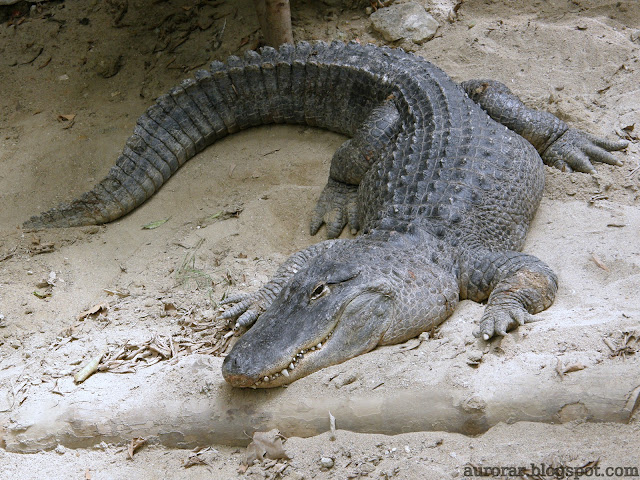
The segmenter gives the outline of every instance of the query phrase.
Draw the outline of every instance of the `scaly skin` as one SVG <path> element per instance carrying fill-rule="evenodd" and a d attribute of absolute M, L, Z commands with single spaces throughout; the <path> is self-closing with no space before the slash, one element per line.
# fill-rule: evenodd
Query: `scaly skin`
<path fill-rule="evenodd" d="M 572 129 L 551 114 L 529 109 L 502 84 L 484 80 L 456 84 L 433 64 L 402 51 L 356 44 L 303 43 L 229 58 L 226 64 L 216 62 L 162 97 L 141 116 L 116 165 L 99 185 L 76 201 L 62 205 L 25 222 L 27 228 L 72 226 L 113 221 L 143 203 L 188 159 L 218 139 L 242 129 L 269 123 L 298 123 L 330 129 L 351 137 L 333 156 L 329 180 L 313 213 L 310 228 L 312 235 L 325 223 L 329 238 L 337 237 L 346 225 L 362 234 L 356 239 L 323 241 L 293 255 L 264 287 L 252 294 L 228 299 L 235 304 L 222 317 L 236 320 L 238 328 L 248 328 L 223 362 L 223 377 L 234 386 L 267 388 L 282 385 L 332 364 L 337 364 L 380 345 L 404 341 L 446 320 L 461 298 L 488 302 L 477 333 L 486 340 L 527 322 L 552 303 L 558 284 L 553 271 L 537 258 L 519 252 L 544 188 L 544 163 L 566 170 L 593 171 L 592 161 L 619 164 L 608 151 L 622 149 L 627 143 L 609 141 Z"/>

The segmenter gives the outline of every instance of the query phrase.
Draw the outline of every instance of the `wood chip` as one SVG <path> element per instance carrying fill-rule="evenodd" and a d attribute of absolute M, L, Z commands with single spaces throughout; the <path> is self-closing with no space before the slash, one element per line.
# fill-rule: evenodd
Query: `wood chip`
<path fill-rule="evenodd" d="M 104 351 L 94 357 L 78 372 L 74 376 L 74 382 L 77 384 L 81 383 L 97 371 L 99 366 L 100 362 L 105 354 Z"/>
<path fill-rule="evenodd" d="M 334 416 L 333 416 L 331 412 L 329 412 L 329 418 L 330 434 L 329 439 L 333 441 L 336 440 L 336 420 Z"/>
<path fill-rule="evenodd" d="M 580 363 L 576 363 L 568 366 L 564 368 L 563 373 L 565 374 L 582 370 L 586 368 L 586 366 Z"/>
<path fill-rule="evenodd" d="M 599 257 L 594 254 L 592 254 L 591 257 L 594 263 L 600 268 L 608 272 L 610 271 L 608 267 L 599 259 Z"/>

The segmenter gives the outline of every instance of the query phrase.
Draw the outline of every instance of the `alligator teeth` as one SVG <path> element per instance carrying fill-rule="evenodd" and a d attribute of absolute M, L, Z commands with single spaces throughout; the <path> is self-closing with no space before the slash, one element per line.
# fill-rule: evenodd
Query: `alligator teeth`
<path fill-rule="evenodd" d="M 297 365 L 300 359 L 304 358 L 306 353 L 309 352 L 318 350 L 322 348 L 324 343 L 326 343 L 333 333 L 333 330 L 324 340 L 324 342 L 319 342 L 314 346 L 300 351 L 296 354 L 294 356 L 287 368 L 285 368 L 279 372 L 275 373 L 270 376 L 266 376 L 262 379 L 257 381 L 252 387 L 258 386 L 264 383 L 268 383 L 273 381 L 282 375 L 287 378 L 290 378 L 290 373 Z"/>

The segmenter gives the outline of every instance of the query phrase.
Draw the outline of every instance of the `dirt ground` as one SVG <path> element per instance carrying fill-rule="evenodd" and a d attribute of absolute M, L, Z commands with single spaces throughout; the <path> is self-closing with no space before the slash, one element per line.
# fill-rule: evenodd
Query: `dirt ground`
<path fill-rule="evenodd" d="M 637 1 L 563 0 L 521 2 L 481 0 L 454 1 L 422 2 L 441 24 L 434 39 L 422 45 L 400 45 L 436 63 L 455 79 L 494 78 L 507 84 L 530 106 L 548 110 L 574 126 L 600 135 L 631 140 L 619 167 L 596 165 L 596 175 L 566 174 L 549 169 L 545 196 L 524 249 L 546 261 L 559 275 L 560 289 L 554 306 L 539 315 L 543 320 L 486 345 L 470 335 L 483 306 L 465 301 L 432 340 L 382 348 L 274 391 L 233 391 L 221 378 L 219 353 L 228 347 L 227 328 L 216 317 L 219 301 L 226 292 L 259 287 L 289 254 L 320 239 L 307 235 L 308 215 L 326 180 L 331 155 L 344 139 L 335 134 L 296 126 L 270 126 L 235 134 L 194 158 L 139 210 L 108 226 L 24 233 L 19 226 L 30 216 L 84 192 L 108 172 L 140 114 L 158 96 L 212 61 L 259 46 L 260 35 L 252 1 L 92 1 L 24 3 L 0 8 L 0 323 L 0 479 L 236 478 L 253 430 L 281 429 L 289 459 L 269 460 L 244 472 L 248 478 L 472 478 L 472 467 L 521 467 L 529 470 L 499 472 L 502 477 L 534 478 L 541 465 L 557 468 L 546 476 L 561 479 L 559 467 L 599 466 L 601 475 L 633 474 L 640 465 L 637 394 L 640 390 L 638 323 L 640 316 L 640 185 L 638 136 L 640 128 L 640 5 Z M 294 38 L 384 43 L 371 28 L 366 7 L 342 8 L 339 2 L 292 1 Z M 615 367 L 625 374 L 597 381 L 611 392 L 630 391 L 623 409 L 629 423 L 603 422 L 578 407 L 552 419 L 509 400 L 526 391 L 544 407 L 560 391 L 589 397 L 595 377 Z M 452 421 L 434 421 L 439 393 L 450 391 L 498 405 L 493 422 L 473 431 Z M 98 373 L 76 385 L 72 376 L 91 359 L 105 352 L 112 370 Z M 147 441 L 129 460 L 126 447 L 139 435 Z M 139 354 L 140 359 L 117 363 L 119 353 Z M 335 439 L 329 438 L 329 411 L 336 419 Z M 193 462 L 185 468 L 194 448 L 204 448 Z M 153 230 L 141 227 L 167 219 Z"/>

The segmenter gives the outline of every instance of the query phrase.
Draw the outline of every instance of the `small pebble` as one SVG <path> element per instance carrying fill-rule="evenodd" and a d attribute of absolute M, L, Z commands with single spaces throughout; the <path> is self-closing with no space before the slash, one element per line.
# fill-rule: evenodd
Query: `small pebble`
<path fill-rule="evenodd" d="M 66 449 L 64 446 L 60 445 L 59 445 L 55 448 L 55 452 L 61 455 L 62 455 L 66 453 Z"/>
<path fill-rule="evenodd" d="M 320 462 L 321 466 L 327 468 L 331 468 L 334 466 L 334 462 L 332 458 L 326 457 L 322 457 L 320 460 Z"/>

